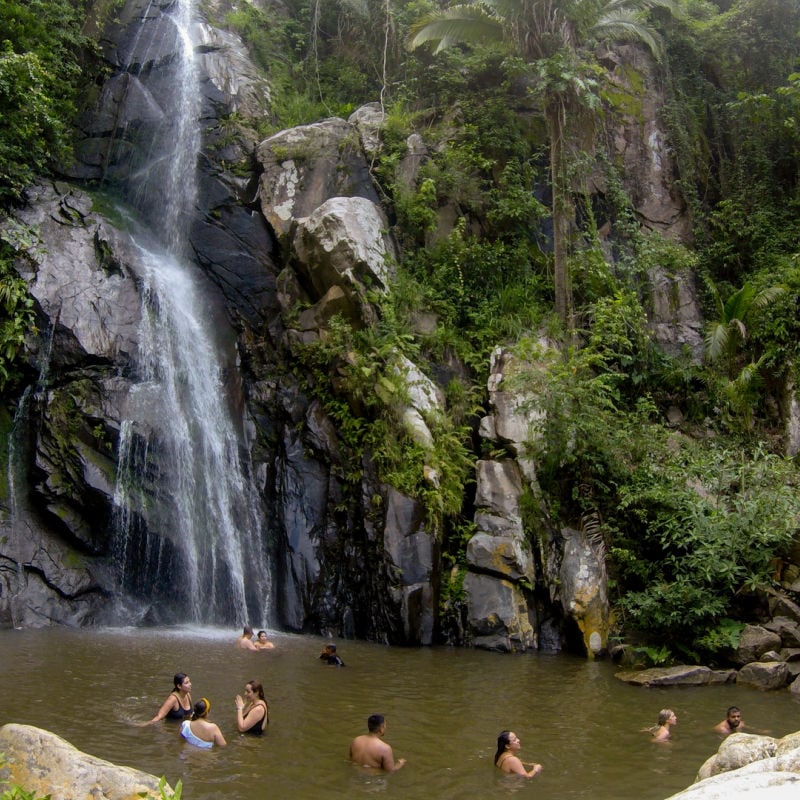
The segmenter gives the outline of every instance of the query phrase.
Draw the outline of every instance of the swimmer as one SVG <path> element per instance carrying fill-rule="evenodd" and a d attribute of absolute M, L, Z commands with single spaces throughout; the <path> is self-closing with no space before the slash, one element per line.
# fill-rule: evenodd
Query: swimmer
<path fill-rule="evenodd" d="M 381 714 L 373 714 L 368 719 L 367 723 L 369 733 L 358 736 L 351 742 L 349 754 L 350 760 L 361 766 L 381 769 L 387 772 L 395 772 L 402 768 L 407 760 L 403 758 L 394 761 L 392 748 L 386 743 L 382 741 L 386 727 L 385 717 Z"/>
<path fill-rule="evenodd" d="M 268 638 L 266 631 L 260 630 L 257 635 L 257 639 L 254 643 L 256 649 L 263 650 L 274 649 L 275 645 Z"/>
<path fill-rule="evenodd" d="M 249 626 L 244 626 L 243 632 L 237 641 L 237 646 L 239 649 L 255 651 L 257 648 L 253 641 L 253 629 Z"/>
<path fill-rule="evenodd" d="M 211 749 L 215 744 L 223 748 L 227 743 L 218 726 L 207 719 L 210 708 L 210 702 L 205 697 L 194 704 L 194 712 L 191 720 L 185 720 L 181 725 L 180 734 L 186 741 L 194 746 L 204 749 Z"/>
<path fill-rule="evenodd" d="M 345 663 L 337 653 L 337 649 L 335 644 L 330 643 L 325 646 L 319 657 L 319 659 L 323 660 L 327 665 L 340 667 L 344 667 Z"/>
<path fill-rule="evenodd" d="M 522 762 L 516 754 L 520 750 L 521 744 L 520 740 L 514 732 L 506 730 L 500 733 L 497 738 L 497 749 L 494 761 L 495 765 L 504 773 L 521 775 L 527 778 L 532 778 L 538 775 L 542 770 L 542 765 L 534 762 Z"/>
<path fill-rule="evenodd" d="M 165 718 L 182 721 L 192 716 L 191 683 L 189 676 L 183 673 L 174 674 L 174 688 L 164 702 L 155 716 L 150 720 L 140 725 L 144 726 L 152 724 Z"/>
<path fill-rule="evenodd" d="M 269 721 L 269 711 L 262 684 L 253 679 L 245 684 L 244 697 L 236 695 L 235 702 L 237 727 L 240 732 L 260 735 Z"/>
<path fill-rule="evenodd" d="M 736 732 L 741 732 L 746 729 L 758 734 L 769 734 L 768 730 L 758 729 L 744 723 L 740 709 L 736 706 L 732 706 L 727 709 L 726 718 L 715 726 L 714 730 L 723 736 L 727 736 Z"/>
<path fill-rule="evenodd" d="M 732 733 L 744 730 L 747 727 L 743 721 L 740 709 L 736 706 L 732 706 L 727 709 L 726 718 L 715 726 L 714 730 L 724 736 L 730 735 Z"/>
<path fill-rule="evenodd" d="M 671 738 L 671 734 L 670 730 L 673 725 L 677 724 L 677 717 L 672 709 L 662 709 L 659 713 L 657 726 L 650 729 L 652 733 L 654 742 L 663 742 L 667 741 Z"/>

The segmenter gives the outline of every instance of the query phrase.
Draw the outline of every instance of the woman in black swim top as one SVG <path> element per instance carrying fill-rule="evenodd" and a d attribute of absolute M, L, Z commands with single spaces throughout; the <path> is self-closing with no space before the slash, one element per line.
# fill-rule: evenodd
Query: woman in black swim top
<path fill-rule="evenodd" d="M 245 684 L 244 699 L 238 694 L 235 699 L 237 727 L 241 733 L 261 734 L 269 721 L 268 705 L 265 698 L 263 687 L 259 682 L 252 680 Z"/>
<path fill-rule="evenodd" d="M 174 677 L 174 687 L 155 716 L 145 724 L 152 724 L 164 718 L 182 721 L 191 717 L 193 712 L 191 696 L 191 682 L 188 675 L 178 672 Z"/>

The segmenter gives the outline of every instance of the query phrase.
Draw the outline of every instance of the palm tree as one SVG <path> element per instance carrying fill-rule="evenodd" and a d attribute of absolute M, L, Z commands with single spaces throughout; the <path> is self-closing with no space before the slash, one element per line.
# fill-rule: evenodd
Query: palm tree
<path fill-rule="evenodd" d="M 423 17 L 412 29 L 409 46 L 414 49 L 428 43 L 435 43 L 435 53 L 458 43 L 477 42 L 504 42 L 527 66 L 535 89 L 541 98 L 548 132 L 552 199 L 555 304 L 559 318 L 570 328 L 572 324 L 572 298 L 567 265 L 568 245 L 573 216 L 568 176 L 567 150 L 568 116 L 583 108 L 596 106 L 598 102 L 593 83 L 581 68 L 581 52 L 590 45 L 604 41 L 638 41 L 644 43 L 657 58 L 660 54 L 660 42 L 656 33 L 644 23 L 643 13 L 652 8 L 661 7 L 672 10 L 675 0 L 469 0 Z"/>
<path fill-rule="evenodd" d="M 722 299 L 717 288 L 709 283 L 717 308 L 717 318 L 708 323 L 705 336 L 706 354 L 713 363 L 725 358 L 728 378 L 732 378 L 735 372 L 737 351 L 748 337 L 747 325 L 754 311 L 767 307 L 786 291 L 786 287 L 778 286 L 768 287 L 758 291 L 750 283 L 746 283 L 723 303 Z"/>

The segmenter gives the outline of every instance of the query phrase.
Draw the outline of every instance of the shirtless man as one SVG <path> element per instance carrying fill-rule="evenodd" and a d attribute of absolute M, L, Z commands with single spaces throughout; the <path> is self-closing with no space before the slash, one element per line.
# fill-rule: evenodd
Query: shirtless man
<path fill-rule="evenodd" d="M 743 731 L 744 729 L 749 728 L 742 720 L 741 710 L 736 706 L 732 706 L 727 709 L 726 718 L 713 728 L 716 732 L 724 736 L 730 735 L 731 733 Z"/>
<path fill-rule="evenodd" d="M 240 649 L 254 651 L 258 649 L 252 640 L 253 638 L 253 629 L 249 626 L 245 626 L 242 634 L 237 641 L 237 647 Z"/>
<path fill-rule="evenodd" d="M 371 767 L 381 769 L 387 772 L 396 772 L 406 763 L 406 759 L 402 758 L 395 761 L 393 755 L 392 748 L 386 743 L 382 741 L 386 726 L 385 719 L 382 714 L 373 714 L 367 720 L 369 734 L 357 736 L 350 745 L 350 759 L 357 764 L 367 767 Z"/>

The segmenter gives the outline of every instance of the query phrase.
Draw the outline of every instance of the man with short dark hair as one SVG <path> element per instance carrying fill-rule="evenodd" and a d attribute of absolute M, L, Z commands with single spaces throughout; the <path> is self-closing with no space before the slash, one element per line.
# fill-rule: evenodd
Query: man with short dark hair
<path fill-rule="evenodd" d="M 715 726 L 714 730 L 722 735 L 726 736 L 732 733 L 741 731 L 747 727 L 743 722 L 741 712 L 737 706 L 732 706 L 727 709 L 726 718 Z"/>
<path fill-rule="evenodd" d="M 388 744 L 382 741 L 386 727 L 385 717 L 381 714 L 373 714 L 367 720 L 369 734 L 357 736 L 350 745 L 350 760 L 362 766 L 381 769 L 387 772 L 397 772 L 407 761 L 403 758 L 394 761 L 392 749 Z"/>

